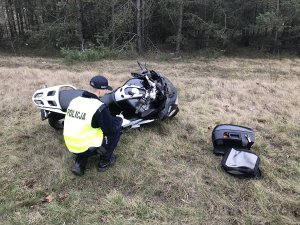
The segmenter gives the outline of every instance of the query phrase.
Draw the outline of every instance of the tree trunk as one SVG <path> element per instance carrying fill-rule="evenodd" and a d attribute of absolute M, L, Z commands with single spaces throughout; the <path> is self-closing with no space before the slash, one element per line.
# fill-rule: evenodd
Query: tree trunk
<path fill-rule="evenodd" d="M 14 14 L 12 5 L 12 1 L 10 0 L 6 0 L 5 2 L 7 18 L 8 18 L 8 24 L 10 32 L 10 36 L 13 37 L 17 36 L 16 35 L 16 27 L 14 18 Z"/>
<path fill-rule="evenodd" d="M 18 31 L 18 35 L 21 36 L 23 35 L 24 28 L 23 27 L 22 15 L 21 10 L 22 6 L 22 2 L 18 1 L 20 0 L 15 0 L 14 3 L 14 8 L 16 13 L 15 13 L 17 25 Z"/>
<path fill-rule="evenodd" d="M 34 9 L 31 1 L 26 1 L 27 5 L 26 16 L 28 19 L 29 28 L 31 28 L 35 25 L 34 20 Z"/>
<path fill-rule="evenodd" d="M 179 7 L 178 24 L 177 30 L 176 47 L 176 56 L 179 56 L 180 54 L 181 48 L 182 36 L 182 32 L 183 16 L 183 3 L 180 3 Z"/>
<path fill-rule="evenodd" d="M 45 22 L 46 15 L 44 14 L 46 14 L 45 10 L 46 12 L 45 8 L 45 4 L 44 6 L 45 2 L 46 1 L 40 0 L 39 1 L 38 5 L 39 4 L 41 8 L 40 14 L 39 12 L 40 22 L 42 24 L 46 23 Z"/>
<path fill-rule="evenodd" d="M 278 39 L 278 26 L 275 26 L 274 29 L 275 33 L 274 31 L 274 39 L 273 50 L 273 54 L 275 54 L 279 52 Z M 279 16 L 279 0 L 277 0 L 276 9 L 276 15 Z"/>
<path fill-rule="evenodd" d="M 81 0 L 75 0 L 76 12 L 76 34 L 78 38 L 80 43 L 81 51 L 85 50 L 84 49 L 84 40 L 82 30 L 82 25 L 81 8 Z"/>
<path fill-rule="evenodd" d="M 207 5 L 205 1 L 204 8 L 204 21 L 206 21 L 207 17 Z"/>
<path fill-rule="evenodd" d="M 111 26 L 112 38 L 111 49 L 114 49 L 116 40 L 115 27 L 115 3 L 113 3 L 112 7 L 112 11 L 111 24 L 112 22 Z"/>
<path fill-rule="evenodd" d="M 137 14 L 137 44 L 138 54 L 142 54 L 143 53 L 142 42 L 142 33 L 141 24 L 142 26 L 141 19 L 141 0 L 137 0 L 136 2 Z"/>
<path fill-rule="evenodd" d="M 145 26 L 146 8 L 145 1 L 147 0 L 141 0 L 142 2 L 142 6 L 141 10 L 142 14 L 141 23 L 141 31 L 142 39 L 141 37 L 142 42 L 142 46 L 145 47 L 145 39 L 146 41 L 145 32 Z"/>
<path fill-rule="evenodd" d="M 225 11 L 223 12 L 224 16 L 224 28 L 226 31 L 227 27 L 227 15 Z"/>
<path fill-rule="evenodd" d="M 208 48 L 209 46 L 209 41 L 210 37 L 209 32 L 211 31 L 208 30 L 206 35 L 205 42 L 205 48 Z"/>

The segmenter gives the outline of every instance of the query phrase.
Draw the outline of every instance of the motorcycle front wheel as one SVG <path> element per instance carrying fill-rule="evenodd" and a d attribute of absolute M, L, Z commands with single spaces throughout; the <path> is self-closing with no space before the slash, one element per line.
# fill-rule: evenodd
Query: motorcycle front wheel
<path fill-rule="evenodd" d="M 48 122 L 50 126 L 57 130 L 59 130 L 63 129 L 64 125 L 64 119 L 65 115 L 57 113 L 53 113 L 53 111 L 48 117 Z"/>

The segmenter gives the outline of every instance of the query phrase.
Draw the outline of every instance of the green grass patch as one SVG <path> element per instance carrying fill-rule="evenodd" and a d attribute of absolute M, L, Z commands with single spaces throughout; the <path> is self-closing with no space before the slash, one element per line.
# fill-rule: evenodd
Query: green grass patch
<path fill-rule="evenodd" d="M 224 225 L 231 224 L 292 225 L 299 224 L 300 216 L 300 197 L 299 119 L 300 85 L 299 81 L 300 63 L 299 58 L 287 59 L 261 59 L 216 57 L 175 60 L 168 60 L 170 55 L 165 55 L 166 60 L 155 59 L 147 61 L 148 68 L 156 70 L 166 75 L 178 89 L 179 97 L 180 111 L 174 119 L 161 122 L 156 122 L 139 130 L 130 130 L 124 133 L 116 150 L 117 163 L 103 174 L 97 171 L 98 156 L 90 158 L 85 175 L 81 177 L 74 177 L 70 170 L 75 158 L 65 147 L 61 131 L 54 130 L 44 121 L 40 121 L 40 114 L 31 101 L 31 95 L 45 84 L 49 86 L 68 83 L 80 88 L 87 89 L 89 78 L 98 73 L 106 75 L 112 87 L 118 87 L 130 78 L 130 72 L 139 71 L 134 60 L 110 60 L 101 54 L 89 52 L 90 56 L 82 56 L 80 52 L 66 52 L 79 61 L 70 65 L 55 59 L 0 56 L 0 75 L 3 79 L 0 85 L 1 98 L 0 105 L 0 143 L 1 147 L 0 162 L 0 224 L 30 224 L 34 225 L 47 224 L 171 224 L 213 224 Z M 256 137 L 253 149 L 261 158 L 261 168 L 263 176 L 261 180 L 248 180 L 238 179 L 225 173 L 220 164 L 222 157 L 213 155 L 211 136 L 212 129 L 219 123 L 230 123 L 244 125 L 254 129 Z M 86 62 L 98 57 L 105 57 L 103 61 Z M 80 63 L 80 57 L 84 57 L 85 63 Z"/>
<path fill-rule="evenodd" d="M 83 51 L 70 49 L 63 49 L 65 48 L 61 49 L 61 56 L 62 56 L 65 63 L 71 63 L 77 61 L 95 61 L 107 58 L 113 58 L 117 56 L 117 54 L 115 51 L 107 49 L 108 48 L 94 49 L 87 49 Z"/>

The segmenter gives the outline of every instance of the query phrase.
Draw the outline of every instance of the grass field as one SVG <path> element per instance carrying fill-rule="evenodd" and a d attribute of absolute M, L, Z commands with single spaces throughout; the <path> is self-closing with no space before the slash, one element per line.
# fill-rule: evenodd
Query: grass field
<path fill-rule="evenodd" d="M 0 161 L 0 224 L 177 224 L 300 224 L 300 59 L 251 59 L 233 58 L 203 59 L 184 61 L 148 62 L 148 67 L 161 72 L 168 76 L 178 89 L 181 111 L 173 120 L 153 124 L 141 130 L 132 130 L 124 133 L 116 151 L 118 157 L 116 165 L 103 174 L 96 171 L 97 158 L 91 158 L 86 173 L 82 178 L 74 177 L 70 170 L 73 163 L 73 156 L 66 150 L 61 131 L 54 130 L 45 121 L 41 122 L 39 113 L 31 101 L 32 93 L 44 85 L 73 84 L 79 88 L 86 89 L 90 77 L 100 72 L 108 77 L 113 87 L 117 87 L 129 78 L 131 71 L 138 71 L 135 62 L 118 60 L 66 65 L 55 59 L 9 57 L 0 56 L 0 144 L 1 148 Z M 255 130 L 256 140 L 253 149 L 261 158 L 261 169 L 264 177 L 260 180 L 242 180 L 227 175 L 220 166 L 221 157 L 212 154 L 211 134 L 213 127 L 221 123 L 232 123 L 251 127 Z"/>

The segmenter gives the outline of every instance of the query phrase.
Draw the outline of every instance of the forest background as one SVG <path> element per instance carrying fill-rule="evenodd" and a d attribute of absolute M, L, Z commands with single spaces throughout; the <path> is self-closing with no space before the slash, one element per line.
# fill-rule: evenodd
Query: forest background
<path fill-rule="evenodd" d="M 184 53 L 203 55 L 208 54 L 237 53 L 241 50 L 254 50 L 255 54 L 262 53 L 280 54 L 285 53 L 300 54 L 300 0 L 294 0 L 159 0 L 24 0 L 0 0 L 0 50 L 16 53 L 35 52 L 39 54 L 47 54 L 60 53 L 65 57 L 71 59 L 85 59 L 90 60 L 125 54 L 131 55 L 168 52 L 178 56 Z"/>

